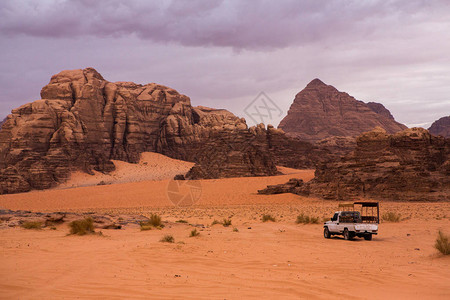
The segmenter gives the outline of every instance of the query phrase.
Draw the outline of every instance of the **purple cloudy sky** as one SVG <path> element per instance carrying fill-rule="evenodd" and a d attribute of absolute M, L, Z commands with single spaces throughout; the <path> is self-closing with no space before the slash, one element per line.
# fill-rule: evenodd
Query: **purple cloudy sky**
<path fill-rule="evenodd" d="M 286 113 L 295 96 L 308 82 L 317 77 L 360 100 L 382 102 L 393 114 L 397 120 L 410 126 L 415 125 L 427 127 L 431 122 L 450 113 L 450 1 L 418 0 L 397 1 L 393 0 L 287 1 L 235 1 L 193 0 L 187 1 L 91 0 L 1 0 L 0 8 L 0 117 L 6 116 L 12 108 L 39 99 L 40 88 L 49 82 L 50 76 L 64 69 L 95 68 L 109 81 L 157 82 L 174 88 L 191 97 L 193 105 L 202 105 L 227 109 L 245 118 L 244 108 L 263 90 Z M 266 122 L 277 125 L 281 117 L 275 116 Z"/>

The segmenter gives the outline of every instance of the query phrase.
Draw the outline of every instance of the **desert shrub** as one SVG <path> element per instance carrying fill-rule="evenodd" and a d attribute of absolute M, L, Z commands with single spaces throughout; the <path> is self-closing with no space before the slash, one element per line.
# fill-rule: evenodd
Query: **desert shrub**
<path fill-rule="evenodd" d="M 197 231 L 197 229 L 193 229 L 190 233 L 190 237 L 195 237 L 200 235 L 200 232 Z"/>
<path fill-rule="evenodd" d="M 188 223 L 188 221 L 181 219 L 179 220 L 177 220 L 176 223 Z"/>
<path fill-rule="evenodd" d="M 439 231 L 438 236 L 435 243 L 435 248 L 443 254 L 446 255 L 450 255 L 450 240 L 449 236 L 445 235 L 443 232 Z"/>
<path fill-rule="evenodd" d="M 21 226 L 25 229 L 41 229 L 43 223 L 38 221 L 25 221 Z"/>
<path fill-rule="evenodd" d="M 150 225 L 144 224 L 146 223 L 141 222 L 140 225 L 140 227 L 141 231 L 145 231 L 152 230 L 154 227 Z"/>
<path fill-rule="evenodd" d="M 266 221 L 276 222 L 276 219 L 269 214 L 266 214 L 262 216 L 262 222 L 268 222 Z"/>
<path fill-rule="evenodd" d="M 211 226 L 218 224 L 222 224 L 220 221 L 216 220 L 214 220 L 211 224 Z"/>
<path fill-rule="evenodd" d="M 161 238 L 160 242 L 170 243 L 174 243 L 175 241 L 174 237 L 171 235 L 166 235 L 162 238 Z"/>
<path fill-rule="evenodd" d="M 143 222 L 140 222 L 140 225 L 141 231 L 150 230 L 154 229 L 152 228 L 160 229 L 164 227 L 164 226 L 162 223 L 161 218 L 159 215 L 155 214 L 151 214 L 148 220 Z"/>
<path fill-rule="evenodd" d="M 228 226 L 232 225 L 232 223 L 231 219 L 224 219 L 222 223 L 224 227 L 228 227 Z"/>
<path fill-rule="evenodd" d="M 239 232 L 238 228 L 234 227 L 233 230 L 233 232 Z"/>
<path fill-rule="evenodd" d="M 382 215 L 382 220 L 388 222 L 400 222 L 401 216 L 400 214 L 393 212 L 388 212 Z"/>
<path fill-rule="evenodd" d="M 297 224 L 318 224 L 319 222 L 319 217 L 311 217 L 302 213 L 303 214 L 298 215 L 296 221 Z"/>
<path fill-rule="evenodd" d="M 92 218 L 88 217 L 88 218 L 73 221 L 69 223 L 70 230 L 70 234 L 83 235 L 95 233 L 94 228 L 94 223 Z"/>
<path fill-rule="evenodd" d="M 156 227 L 162 227 L 161 218 L 159 215 L 155 214 L 151 214 L 151 215 L 148 221 L 148 224 L 153 226 Z"/>

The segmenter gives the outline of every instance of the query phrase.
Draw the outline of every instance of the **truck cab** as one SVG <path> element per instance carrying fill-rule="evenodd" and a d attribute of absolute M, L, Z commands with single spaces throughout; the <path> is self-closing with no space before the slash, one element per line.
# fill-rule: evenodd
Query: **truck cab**
<path fill-rule="evenodd" d="M 351 204 L 341 204 L 340 206 L 348 209 L 351 208 L 350 210 L 336 211 L 331 220 L 324 223 L 324 237 L 329 238 L 334 235 L 343 235 L 345 240 L 350 240 L 356 237 L 362 237 L 366 240 L 372 240 L 372 236 L 378 234 L 379 214 L 379 206 L 378 202 L 355 202 Z M 361 208 L 357 210 L 358 206 Z"/>

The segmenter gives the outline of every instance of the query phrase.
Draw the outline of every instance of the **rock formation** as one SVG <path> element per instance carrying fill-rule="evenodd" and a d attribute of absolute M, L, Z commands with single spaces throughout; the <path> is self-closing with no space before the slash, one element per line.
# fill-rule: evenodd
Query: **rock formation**
<path fill-rule="evenodd" d="M 278 174 L 276 166 L 284 166 L 294 168 L 314 168 L 319 163 L 327 161 L 336 156 L 326 149 L 322 149 L 309 143 L 305 142 L 286 136 L 282 130 L 276 129 L 270 125 L 266 129 L 262 123 L 245 131 L 218 131 L 210 134 L 209 138 L 199 145 L 196 158 L 197 163 L 185 177 L 191 179 L 230 177 L 243 176 L 255 176 L 274 175 Z"/>
<path fill-rule="evenodd" d="M 361 197 L 374 199 L 420 201 L 450 200 L 450 139 L 430 135 L 427 130 L 420 128 L 411 128 L 390 136 L 382 127 L 363 134 L 357 138 L 357 146 L 354 152 L 340 159 L 322 165 L 316 169 L 315 178 L 310 182 L 293 186 L 289 183 L 283 186 L 277 187 L 277 190 L 288 190 L 297 194 L 309 194 L 327 199 L 342 200 L 348 200 Z M 263 194 L 271 193 L 271 188 L 259 192 Z"/>
<path fill-rule="evenodd" d="M 226 155 L 225 164 L 222 160 L 218 170 L 212 169 L 210 164 L 204 164 L 201 172 L 192 171 L 192 177 L 200 178 L 200 174 L 206 178 L 217 177 L 271 175 L 275 172 L 274 163 L 290 167 L 313 167 L 315 161 L 323 160 L 322 152 L 308 143 L 292 144 L 282 131 L 257 127 L 247 128 L 245 121 L 224 110 L 201 107 L 192 107 L 189 98 L 170 88 L 153 83 L 144 85 L 127 82 L 108 82 L 94 69 L 89 68 L 82 70 L 63 71 L 52 77 L 50 83 L 41 90 L 42 99 L 14 109 L 0 131 L 0 193 L 10 193 L 49 188 L 66 180 L 71 171 L 76 170 L 109 172 L 115 169 L 111 159 L 121 160 L 133 163 L 138 162 L 141 152 L 158 152 L 173 158 L 202 163 L 206 145 L 221 149 L 215 157 L 217 163 Z"/>
<path fill-rule="evenodd" d="M 315 142 L 332 137 L 355 137 L 378 126 L 383 128 L 389 133 L 394 133 L 406 129 L 406 126 L 396 122 L 388 110 L 381 104 L 372 102 L 367 104 L 352 97 L 346 93 L 340 92 L 332 86 L 325 84 L 318 79 L 314 79 L 300 92 L 296 96 L 293 103 L 290 108 L 286 117 L 280 122 L 279 127 L 285 131 L 288 135 L 310 142 Z"/>
<path fill-rule="evenodd" d="M 450 138 L 450 116 L 446 116 L 441 118 L 433 123 L 429 129 L 428 129 L 431 134 L 438 135 L 448 138 Z"/>
<path fill-rule="evenodd" d="M 7 118 L 6 118 L 1 121 L 0 122 L 0 128 L 1 130 L 1 126 L 5 123 Z"/>

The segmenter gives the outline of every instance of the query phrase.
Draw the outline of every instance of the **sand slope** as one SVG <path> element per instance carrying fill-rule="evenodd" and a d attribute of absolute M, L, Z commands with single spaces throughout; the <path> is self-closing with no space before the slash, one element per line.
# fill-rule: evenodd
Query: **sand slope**
<path fill-rule="evenodd" d="M 194 163 L 173 159 L 158 153 L 149 152 L 141 153 L 141 158 L 139 164 L 133 164 L 121 161 L 113 160 L 116 170 L 109 174 L 105 174 L 95 171 L 93 176 L 79 171 L 71 174 L 71 178 L 65 183 L 58 186 L 57 189 L 61 189 L 78 187 L 93 186 L 100 184 L 112 184 L 134 182 L 153 180 L 160 180 L 173 179 L 175 175 L 187 173 Z"/>

